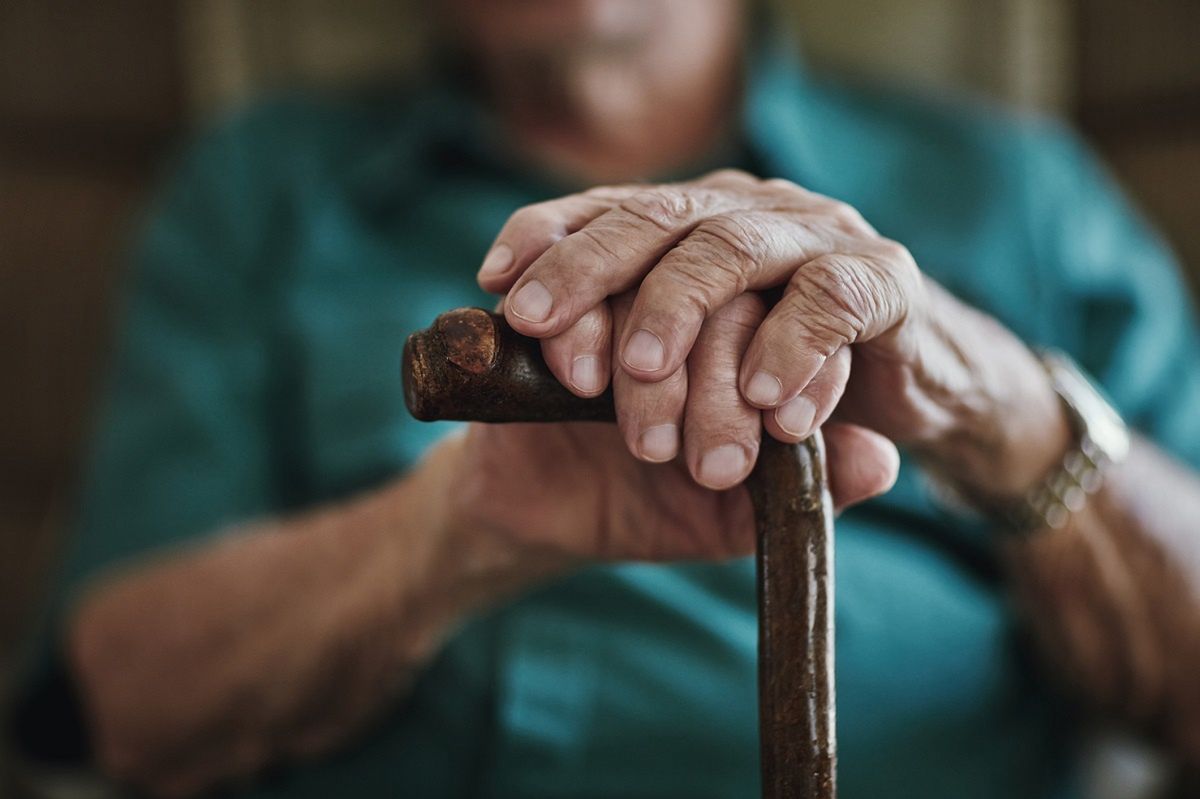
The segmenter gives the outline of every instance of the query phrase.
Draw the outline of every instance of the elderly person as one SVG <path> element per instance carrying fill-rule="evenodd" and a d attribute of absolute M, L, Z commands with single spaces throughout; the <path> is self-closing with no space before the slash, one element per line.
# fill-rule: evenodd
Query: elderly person
<path fill-rule="evenodd" d="M 745 479 L 764 435 L 794 442 L 823 424 L 840 518 L 837 609 L 841 790 L 844 797 L 1072 796 L 1077 726 L 1096 716 L 1151 736 L 1184 762 L 1200 759 L 1200 337 L 1170 258 L 1086 153 L 1060 129 L 995 113 L 815 81 L 731 0 L 453 0 L 440 12 L 455 45 L 454 72 L 432 87 L 334 98 L 294 97 L 263 105 L 208 135 L 190 152 L 151 220 L 140 249 L 116 365 L 42 659 L 16 727 L 32 754 L 78 719 L 75 751 L 113 779 L 171 797 L 218 787 L 246 796 L 753 796 L 757 790 L 753 536 Z M 450 306 L 495 302 L 473 289 L 475 272 L 518 330 L 539 338 L 555 375 L 580 396 L 614 388 L 620 424 L 427 427 L 406 417 L 396 371 L 402 337 Z M 1111 408 L 1084 373 L 1108 389 Z"/>

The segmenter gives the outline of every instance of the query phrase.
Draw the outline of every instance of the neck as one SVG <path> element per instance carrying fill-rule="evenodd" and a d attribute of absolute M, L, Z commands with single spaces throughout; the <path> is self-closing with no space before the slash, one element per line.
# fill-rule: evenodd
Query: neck
<path fill-rule="evenodd" d="M 733 69 L 725 76 L 695 92 L 672 97 L 669 101 L 614 103 L 598 107 L 567 102 L 533 108 L 512 107 L 501 110 L 501 118 L 525 158 L 536 165 L 583 185 L 644 181 L 678 173 L 709 158 L 734 134 L 739 88 Z"/>
<path fill-rule="evenodd" d="M 531 70 L 493 69 L 488 86 L 493 108 L 527 161 L 580 185 L 641 181 L 671 175 L 709 159 L 732 134 L 741 87 L 741 35 L 732 24 L 702 47 L 690 52 L 661 42 L 639 54 L 622 53 L 620 58 L 571 52 Z"/>

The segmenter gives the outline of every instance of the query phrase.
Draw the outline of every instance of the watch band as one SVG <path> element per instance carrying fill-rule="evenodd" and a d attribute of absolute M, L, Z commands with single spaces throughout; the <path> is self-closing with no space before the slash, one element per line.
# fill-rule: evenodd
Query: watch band
<path fill-rule="evenodd" d="M 1105 474 L 1114 462 L 1101 451 L 1087 435 L 1082 435 L 1077 445 L 1064 457 L 1062 465 L 1027 493 L 1025 500 L 1009 511 L 1008 523 L 1017 530 L 1028 531 L 1045 528 L 1057 530 L 1065 527 L 1073 514 L 1083 510 L 1090 495 L 1098 491 L 1103 484 Z"/>
<path fill-rule="evenodd" d="M 1039 352 L 1039 357 L 1069 417 L 1076 436 L 1076 445 L 1066 453 L 1060 466 L 1029 491 L 1014 522 L 1019 522 L 1018 529 L 1031 530 L 1042 528 L 1059 529 L 1065 527 L 1072 515 L 1083 509 L 1089 497 L 1100 489 L 1109 470 L 1127 457 L 1131 437 L 1126 425 L 1109 401 L 1068 355 L 1053 349 Z"/>

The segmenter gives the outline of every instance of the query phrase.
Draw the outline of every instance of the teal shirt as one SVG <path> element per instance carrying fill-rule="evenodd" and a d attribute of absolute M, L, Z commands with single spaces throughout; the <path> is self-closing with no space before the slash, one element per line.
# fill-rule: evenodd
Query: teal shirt
<path fill-rule="evenodd" d="M 495 233 L 513 209 L 569 190 L 521 166 L 488 120 L 450 89 L 327 97 L 293 97 L 262 104 L 207 135 L 188 153 L 149 220 L 137 254 L 116 363 L 83 492 L 76 545 L 65 569 L 66 588 L 118 559 L 211 534 L 229 523 L 320 504 L 393 478 L 449 428 L 412 421 L 405 410 L 397 374 L 402 340 L 445 308 L 492 302 L 475 288 L 474 273 Z M 746 560 L 726 564 L 614 565 L 591 568 L 468 622 L 425 673 L 414 691 L 368 734 L 323 761 L 284 768 L 243 791 L 253 796 L 750 797 L 758 795 L 754 565 Z M 1192 465 L 1200 465 L 1200 342 L 1186 293 L 1161 242 L 1130 211 L 1109 179 L 1069 135 L 1044 122 L 1014 120 L 983 106 L 962 106 L 816 82 L 787 58 L 771 56 L 751 71 L 734 165 L 785 178 L 855 205 L 881 232 L 908 245 L 925 272 L 1032 343 L 1065 348 L 1102 382 L 1131 423 Z M 892 493 L 843 515 L 837 526 L 837 674 L 841 796 L 937 799 L 1062 796 L 1071 791 L 1073 722 L 1035 673 L 998 579 L 991 532 L 939 511 L 908 460 Z"/>

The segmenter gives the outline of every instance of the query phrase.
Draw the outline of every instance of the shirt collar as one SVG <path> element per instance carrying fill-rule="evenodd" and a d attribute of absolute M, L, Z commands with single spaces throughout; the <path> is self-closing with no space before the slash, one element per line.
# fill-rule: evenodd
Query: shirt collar
<path fill-rule="evenodd" d="M 434 180 L 447 168 L 482 170 L 512 180 L 540 186 L 551 193 L 564 193 L 567 189 L 548 177 L 534 174 L 503 146 L 504 135 L 493 118 L 473 99 L 465 88 L 450 80 L 435 78 L 425 87 L 394 100 L 403 108 L 377 146 L 366 148 L 363 157 L 355 161 L 350 176 L 352 190 L 370 205 L 391 207 L 398 201 L 413 197 L 413 189 L 426 180 Z M 751 162 L 750 166 L 763 176 L 784 177 L 810 187 L 824 184 L 814 127 L 815 91 L 791 36 L 768 34 L 756 37 L 746 64 L 745 87 L 739 114 L 739 143 Z"/>

